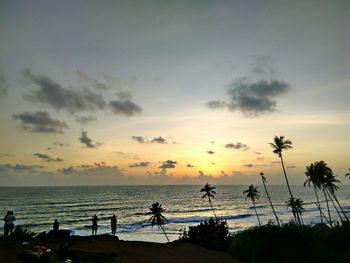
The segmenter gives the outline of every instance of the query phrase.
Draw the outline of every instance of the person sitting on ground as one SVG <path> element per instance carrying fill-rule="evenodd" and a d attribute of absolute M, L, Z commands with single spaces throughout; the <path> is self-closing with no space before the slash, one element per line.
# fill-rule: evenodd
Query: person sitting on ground
<path fill-rule="evenodd" d="M 5 223 L 4 228 L 5 235 L 11 235 L 13 233 L 14 225 L 14 221 L 16 221 L 16 219 L 14 215 L 13 211 L 8 211 L 4 219 Z"/>
<path fill-rule="evenodd" d="M 58 231 L 59 229 L 59 223 L 57 219 L 56 218 L 53 224 L 53 231 Z"/>
<path fill-rule="evenodd" d="M 115 235 L 116 234 L 117 224 L 117 219 L 114 213 L 113 216 L 111 218 L 111 225 L 112 235 Z"/>
<path fill-rule="evenodd" d="M 92 235 L 97 235 L 97 231 L 98 225 L 97 223 L 99 220 L 96 214 L 95 214 L 93 218 L 92 219 Z"/>

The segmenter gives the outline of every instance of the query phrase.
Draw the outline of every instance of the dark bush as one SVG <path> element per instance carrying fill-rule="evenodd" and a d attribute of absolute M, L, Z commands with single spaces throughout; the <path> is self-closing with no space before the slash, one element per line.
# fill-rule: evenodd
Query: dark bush
<path fill-rule="evenodd" d="M 211 218 L 207 221 L 202 222 L 197 226 L 190 226 L 188 232 L 185 228 L 178 238 L 182 241 L 187 241 L 201 246 L 209 249 L 218 250 L 225 250 L 226 246 L 226 241 L 229 234 L 228 227 L 226 221 L 222 220 L 215 220 Z"/>
<path fill-rule="evenodd" d="M 32 239 L 35 235 L 35 233 L 27 229 L 23 228 L 19 225 L 17 225 L 14 230 L 12 236 L 11 234 L 10 238 L 17 241 L 28 241 Z"/>

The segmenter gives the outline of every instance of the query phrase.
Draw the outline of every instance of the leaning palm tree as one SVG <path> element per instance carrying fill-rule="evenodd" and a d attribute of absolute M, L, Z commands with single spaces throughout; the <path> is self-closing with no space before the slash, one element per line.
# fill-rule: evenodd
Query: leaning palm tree
<path fill-rule="evenodd" d="M 345 212 L 339 202 L 337 197 L 336 196 L 336 192 L 339 188 L 340 187 L 335 184 L 340 182 L 333 173 L 331 169 L 331 172 L 326 175 L 324 183 L 326 190 L 329 194 L 331 200 L 333 196 L 333 198 L 336 202 L 341 210 L 346 220 L 349 221 L 349 220 Z M 334 206 L 336 209 L 338 213 L 339 213 L 336 207 L 337 206 Z M 340 218 L 342 217 L 339 214 Z"/>
<path fill-rule="evenodd" d="M 255 210 L 256 215 L 258 220 L 259 226 L 261 226 L 260 218 L 259 218 L 255 204 L 255 200 L 256 200 L 260 197 L 258 189 L 252 185 L 250 185 L 248 189 L 242 192 L 246 195 L 245 198 L 245 199 L 250 198 L 253 204 L 253 206 Z"/>
<path fill-rule="evenodd" d="M 274 209 L 274 207 L 270 197 L 266 186 L 266 182 L 267 182 L 263 172 L 260 173 L 261 176 L 264 188 L 269 201 L 273 212 L 275 216 L 277 222 L 280 227 L 280 225 L 279 219 Z"/>
<path fill-rule="evenodd" d="M 304 204 L 302 200 L 303 199 L 291 197 L 287 202 L 286 200 L 287 208 L 291 207 L 293 212 L 294 218 L 296 218 L 300 226 L 301 226 L 303 221 L 302 216 L 302 214 L 304 210 L 303 206 Z"/>
<path fill-rule="evenodd" d="M 205 194 L 201 197 L 203 198 L 208 197 L 209 202 L 211 206 L 211 208 L 215 217 L 216 220 L 217 218 L 217 217 L 214 209 L 212 203 L 212 198 L 215 198 L 216 192 L 214 189 L 216 189 L 216 187 L 212 186 L 208 183 L 206 183 L 202 189 L 201 188 L 200 192 L 205 192 Z"/>
<path fill-rule="evenodd" d="M 317 163 L 313 164 L 310 164 L 310 166 L 306 166 L 306 170 L 305 175 L 307 176 L 307 180 L 304 183 L 305 188 L 306 186 L 306 185 L 310 187 L 312 185 L 314 190 L 317 201 L 317 204 L 316 204 L 320 212 L 320 215 L 321 223 L 323 223 L 323 214 L 319 199 L 317 192 L 317 190 L 321 189 L 322 188 L 323 176 L 320 172 L 319 174 L 319 169 L 317 169 Z"/>
<path fill-rule="evenodd" d="M 162 208 L 162 205 L 157 202 L 155 204 L 154 202 L 150 208 L 149 207 L 150 212 L 146 213 L 146 215 L 151 215 L 151 216 L 148 221 L 149 222 L 151 222 L 152 227 L 155 225 L 162 229 L 163 232 L 166 237 L 168 242 L 170 242 L 168 237 L 163 227 L 163 226 L 167 220 L 162 214 L 162 213 L 166 211 L 166 210 Z"/>
<path fill-rule="evenodd" d="M 273 153 L 277 154 L 281 161 L 281 163 L 283 171 L 288 189 L 289 193 L 291 198 L 293 198 L 288 179 L 286 173 L 282 154 L 283 150 L 288 150 L 292 148 L 292 143 L 290 140 L 286 140 L 285 141 L 284 136 L 275 136 L 274 139 L 274 143 L 270 143 L 270 144 L 274 150 L 273 149 Z"/>

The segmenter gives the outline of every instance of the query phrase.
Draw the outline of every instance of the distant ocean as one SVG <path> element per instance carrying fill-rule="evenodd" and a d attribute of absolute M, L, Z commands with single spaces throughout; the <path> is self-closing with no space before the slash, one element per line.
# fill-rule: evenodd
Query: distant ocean
<path fill-rule="evenodd" d="M 117 234 L 120 239 L 145 241 L 162 242 L 166 241 L 161 231 L 156 226 L 152 228 L 147 222 L 148 216 L 144 215 L 153 202 L 160 202 L 166 210 L 163 215 L 168 219 L 168 223 L 164 227 L 172 241 L 179 237 L 180 229 L 197 224 L 213 216 L 207 199 L 201 199 L 200 186 L 82 186 L 80 187 L 0 187 L 0 211 L 3 217 L 7 210 L 13 210 L 17 219 L 16 223 L 36 232 L 44 231 L 52 228 L 52 223 L 56 217 L 60 223 L 60 228 L 74 230 L 76 235 L 91 235 L 91 219 L 95 213 L 100 217 L 98 234 L 110 233 L 110 217 L 115 213 L 118 218 L 118 225 Z M 248 186 L 216 186 L 217 195 L 213 200 L 213 205 L 219 218 L 227 220 L 230 232 L 234 233 L 248 228 L 257 224 L 257 220 L 253 209 L 250 200 L 245 200 L 242 193 Z M 319 211 L 314 203 L 315 197 L 311 189 L 300 186 L 292 186 L 293 196 L 302 198 L 305 203 L 305 211 L 303 216 L 305 223 L 315 224 L 319 222 Z M 291 211 L 286 208 L 285 202 L 288 198 L 288 192 L 286 186 L 267 186 L 279 217 L 284 222 L 288 222 L 292 216 Z M 263 188 L 259 186 L 261 196 L 256 205 L 263 224 L 274 218 Z M 350 186 L 342 185 L 337 194 L 339 200 L 350 216 Z M 333 219 L 339 220 L 335 210 L 331 205 Z M 323 209 L 327 205 L 322 202 Z M 1 224 L 1 229 L 3 233 L 3 224 Z M 324 200 L 320 192 L 321 200 Z"/>

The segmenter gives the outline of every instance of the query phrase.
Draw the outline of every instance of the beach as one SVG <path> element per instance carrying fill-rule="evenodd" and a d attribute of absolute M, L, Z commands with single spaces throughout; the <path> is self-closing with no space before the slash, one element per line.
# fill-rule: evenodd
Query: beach
<path fill-rule="evenodd" d="M 203 248 L 193 244 L 180 242 L 173 242 L 164 244 L 151 242 L 129 241 L 124 241 L 120 240 L 116 237 L 108 235 L 93 236 L 79 237 L 75 236 L 70 238 L 71 244 L 67 253 L 73 254 L 75 258 L 75 262 L 121 262 L 125 263 L 132 262 L 170 262 L 168 263 L 177 262 L 206 262 L 210 263 L 217 262 L 241 262 L 233 258 L 223 252 L 214 251 Z M 34 241 L 24 246 L 20 241 L 13 241 L 4 237 L 0 237 L 0 262 L 18 262 L 18 255 L 24 252 L 28 248 L 34 246 Z M 58 238 L 53 238 L 40 243 L 53 251 L 49 253 L 50 262 L 59 262 L 57 252 L 62 244 L 65 240 Z"/>

